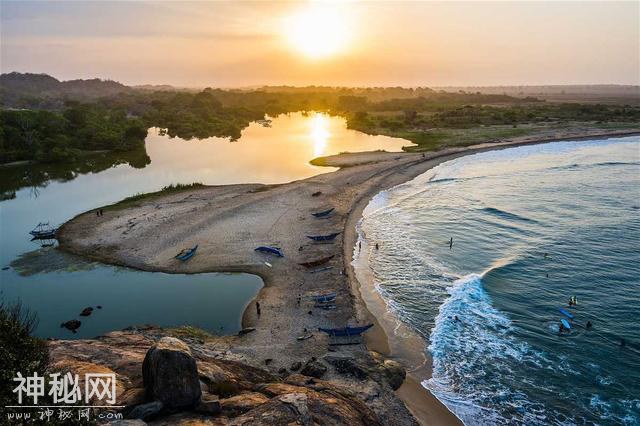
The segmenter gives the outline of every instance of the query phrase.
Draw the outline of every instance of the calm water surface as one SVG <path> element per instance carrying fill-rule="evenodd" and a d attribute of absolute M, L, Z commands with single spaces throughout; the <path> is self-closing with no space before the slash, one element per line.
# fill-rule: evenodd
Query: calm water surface
<path fill-rule="evenodd" d="M 447 162 L 410 182 L 378 195 L 366 209 L 361 228 L 368 241 L 380 243 L 380 251 L 370 253 L 369 263 L 374 272 L 376 287 L 401 319 L 423 336 L 434 361 L 433 377 L 423 383 L 467 424 L 571 424 L 640 425 L 640 137 L 557 143 L 516 148 L 473 155 Z M 571 332 L 559 333 L 562 307 L 574 314 Z M 578 297 L 578 306 L 568 308 L 569 297 Z M 585 328 L 587 321 L 594 323 L 591 331 Z"/>
<path fill-rule="evenodd" d="M 0 272 L 0 290 L 5 301 L 20 300 L 39 315 L 40 323 L 36 334 L 45 337 L 83 338 L 135 324 L 151 323 L 166 326 L 192 324 L 215 332 L 232 333 L 240 329 L 241 313 L 263 285 L 259 277 L 246 274 L 220 274 L 174 275 L 142 272 L 87 262 L 50 248 L 42 249 L 29 239 L 28 232 L 39 222 L 47 221 L 56 226 L 85 211 L 116 202 L 134 194 L 159 190 L 168 184 L 199 182 L 206 184 L 251 183 L 282 183 L 334 170 L 312 166 L 308 162 L 315 157 L 349 151 L 385 150 L 398 152 L 408 141 L 380 136 L 369 136 L 346 128 L 345 119 L 315 113 L 283 115 L 273 119 L 270 128 L 256 123 L 249 126 L 238 141 L 218 138 L 187 141 L 160 135 L 159 129 L 150 129 L 145 151 L 123 154 L 99 154 L 77 163 L 67 165 L 0 168 L 0 190 L 8 200 L 0 201 L 0 265 L 14 267 Z M 80 318 L 83 324 L 76 335 L 59 327 L 62 322 L 75 318 L 85 306 L 103 306 L 87 318 Z"/>

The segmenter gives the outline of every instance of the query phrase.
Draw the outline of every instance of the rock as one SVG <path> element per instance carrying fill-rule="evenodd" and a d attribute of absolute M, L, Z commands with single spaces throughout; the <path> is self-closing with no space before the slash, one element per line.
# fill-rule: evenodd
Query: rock
<path fill-rule="evenodd" d="M 101 305 L 97 305 L 96 308 L 98 309 L 102 309 L 102 306 Z"/>
<path fill-rule="evenodd" d="M 297 361 L 293 363 L 290 368 L 291 371 L 297 371 L 302 367 L 302 363 L 299 361 Z"/>
<path fill-rule="evenodd" d="M 163 337 L 153 346 L 147 352 L 143 362 L 143 383 L 149 397 L 163 403 L 166 408 L 171 409 L 191 408 L 197 405 L 201 397 L 201 392 L 196 361 L 192 356 L 191 351 L 187 345 L 179 339 L 171 337 Z"/>
<path fill-rule="evenodd" d="M 370 376 L 366 369 L 359 365 L 357 361 L 350 357 L 336 356 L 325 356 L 324 360 L 335 367 L 336 371 L 341 374 L 350 375 L 358 379 L 363 380 Z"/>
<path fill-rule="evenodd" d="M 221 405 L 219 400 L 217 396 L 209 395 L 202 397 L 199 404 L 196 407 L 195 411 L 199 413 L 205 414 L 216 415 L 221 412 Z"/>
<path fill-rule="evenodd" d="M 370 353 L 373 359 L 376 363 L 375 369 L 389 384 L 396 391 L 403 383 L 406 377 L 406 371 L 402 365 L 394 360 L 387 359 L 377 352 L 371 351 Z"/>
<path fill-rule="evenodd" d="M 85 316 L 90 316 L 93 310 L 93 308 L 91 307 L 87 307 L 83 309 L 79 315 L 82 316 L 87 317 Z"/>
<path fill-rule="evenodd" d="M 282 376 L 286 376 L 288 372 L 286 368 L 283 367 L 278 370 L 278 374 Z"/>
<path fill-rule="evenodd" d="M 135 406 L 128 414 L 126 418 L 133 419 L 139 419 L 145 421 L 151 419 L 156 416 L 161 412 L 164 407 L 163 403 L 159 401 L 156 401 L 148 403 Z"/>
<path fill-rule="evenodd" d="M 269 397 L 257 392 L 246 392 L 229 398 L 220 400 L 221 409 L 223 414 L 229 417 L 235 417 L 245 413 L 269 401 Z"/>
<path fill-rule="evenodd" d="M 264 364 L 267 365 L 269 365 L 273 360 L 272 358 L 268 358 L 264 360 Z"/>
<path fill-rule="evenodd" d="M 301 371 L 301 374 L 312 377 L 316 378 L 320 378 L 327 372 L 327 367 L 322 364 L 316 360 L 311 360 L 305 364 Z"/>
<path fill-rule="evenodd" d="M 81 325 L 81 321 L 73 319 L 73 320 L 68 321 L 61 324 L 60 328 L 65 328 L 73 332 L 74 333 L 76 333 L 76 331 Z"/>
<path fill-rule="evenodd" d="M 123 393 L 118 400 L 119 405 L 130 406 L 134 406 L 139 405 L 145 403 L 145 398 L 146 394 L 144 388 L 130 388 L 123 392 Z"/>

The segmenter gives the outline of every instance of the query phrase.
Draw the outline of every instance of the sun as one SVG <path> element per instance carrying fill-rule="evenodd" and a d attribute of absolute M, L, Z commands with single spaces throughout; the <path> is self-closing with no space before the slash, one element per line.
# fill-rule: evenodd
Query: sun
<path fill-rule="evenodd" d="M 336 55 L 346 50 L 350 37 L 350 30 L 346 11 L 337 3 L 313 3 L 291 16 L 285 19 L 285 36 L 291 46 L 298 52 L 311 59 L 321 59 Z"/>

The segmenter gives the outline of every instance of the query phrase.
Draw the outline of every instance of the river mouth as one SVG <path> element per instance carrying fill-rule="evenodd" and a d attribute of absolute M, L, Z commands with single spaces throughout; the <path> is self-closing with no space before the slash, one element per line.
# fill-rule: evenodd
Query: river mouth
<path fill-rule="evenodd" d="M 400 151 L 410 141 L 382 136 L 372 136 L 348 129 L 343 118 L 317 113 L 280 115 L 267 123 L 252 123 L 237 141 L 219 138 L 185 140 L 167 136 L 159 129 L 150 128 L 144 149 L 133 153 L 94 153 L 72 164 L 7 166 L 0 169 L 0 266 L 7 269 L 0 271 L 0 301 L 10 304 L 19 301 L 40 319 L 35 334 L 47 338 L 80 338 L 93 337 L 108 331 L 146 323 L 168 327 L 190 324 L 217 334 L 231 334 L 240 330 L 243 311 L 263 285 L 261 278 L 255 275 L 215 273 L 183 275 L 145 272 L 90 262 L 59 252 L 55 242 L 31 241 L 28 234 L 39 222 L 48 222 L 55 227 L 84 212 L 114 203 L 136 194 L 157 191 L 170 184 L 198 182 L 207 185 L 243 183 L 282 183 L 336 170 L 312 165 L 308 161 L 318 156 L 350 152 L 383 150 Z M 76 318 L 83 323 L 76 333 L 60 327 L 62 323 Z M 79 317 L 79 312 L 88 307 L 95 308 L 88 317 Z"/>

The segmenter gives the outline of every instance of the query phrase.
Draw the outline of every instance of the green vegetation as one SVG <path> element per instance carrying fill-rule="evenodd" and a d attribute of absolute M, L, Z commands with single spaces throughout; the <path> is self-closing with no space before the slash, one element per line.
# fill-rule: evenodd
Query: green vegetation
<path fill-rule="evenodd" d="M 0 163 L 24 160 L 36 160 L 42 162 L 70 161 L 78 159 L 83 152 L 102 150 L 129 151 L 142 146 L 147 133 L 146 126 L 140 119 L 128 118 L 125 111 L 107 109 L 98 105 L 72 103 L 62 112 L 39 110 L 0 110 Z"/>
<path fill-rule="evenodd" d="M 16 394 L 12 392 L 16 384 L 13 380 L 19 371 L 25 377 L 38 373 L 40 377 L 44 375 L 48 364 L 48 351 L 44 340 L 33 337 L 31 334 L 37 325 L 37 316 L 26 309 L 19 303 L 7 305 L 0 301 L 0 383 L 4 384 L 0 388 L 0 410 L 9 405 L 17 405 Z"/>
<path fill-rule="evenodd" d="M 165 329 L 166 333 L 171 336 L 184 339 L 185 338 L 197 339 L 205 341 L 213 339 L 216 339 L 216 336 L 202 329 L 190 325 L 180 326 L 180 327 Z"/>
<path fill-rule="evenodd" d="M 255 90 L 225 90 L 208 88 L 200 92 L 172 90 L 153 91 L 132 89 L 114 82 L 95 80 L 60 82 L 48 76 L 12 73 L 1 75 L 2 92 L 12 94 L 1 102 L 6 107 L 58 108 L 54 110 L 4 110 L 0 112 L 0 162 L 31 160 L 46 162 L 77 160 L 87 151 L 104 150 L 115 152 L 142 148 L 147 128 L 156 127 L 169 136 L 187 139 L 212 137 L 239 138 L 243 129 L 253 121 L 288 112 L 320 111 L 347 117 L 348 127 L 370 134 L 381 134 L 405 138 L 419 145 L 408 150 L 430 150 L 452 145 L 464 145 L 537 133 L 545 129 L 558 128 L 570 122 L 580 123 L 581 127 L 597 127 L 611 130 L 637 127 L 640 120 L 640 105 L 625 105 L 627 98 L 617 103 L 554 103 L 523 95 L 519 97 L 500 94 L 437 91 L 427 88 L 393 88 L 267 87 Z M 80 97 L 91 102 L 83 104 L 67 100 Z M 45 100 L 38 98 L 38 93 L 44 93 Z"/>

